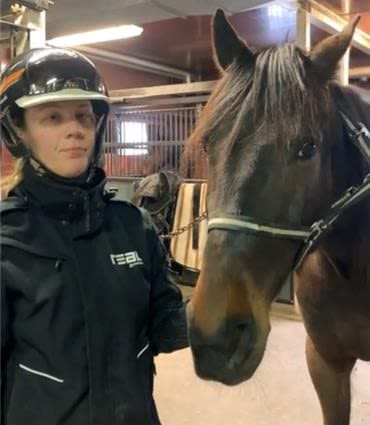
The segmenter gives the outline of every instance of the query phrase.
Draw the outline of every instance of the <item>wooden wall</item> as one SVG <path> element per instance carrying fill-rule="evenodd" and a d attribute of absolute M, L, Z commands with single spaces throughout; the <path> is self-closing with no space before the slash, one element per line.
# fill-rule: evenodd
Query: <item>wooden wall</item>
<path fill-rule="evenodd" d="M 103 77 L 109 90 L 125 89 L 129 88 L 144 87 L 159 85 L 163 85 L 182 82 L 183 81 L 168 77 L 159 75 L 134 69 L 125 68 L 121 66 L 102 62 L 103 61 L 93 60 L 97 68 Z"/>

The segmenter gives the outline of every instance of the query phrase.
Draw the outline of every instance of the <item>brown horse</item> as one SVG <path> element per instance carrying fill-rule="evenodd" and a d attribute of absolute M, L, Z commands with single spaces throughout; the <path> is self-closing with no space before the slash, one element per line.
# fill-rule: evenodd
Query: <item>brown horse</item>
<path fill-rule="evenodd" d="M 350 420 L 350 374 L 357 359 L 370 360 L 370 195 L 370 136 L 370 108 L 349 88 L 342 87 L 333 81 L 338 63 L 350 45 L 358 18 L 340 33 L 321 42 L 308 53 L 290 44 L 253 51 L 238 37 L 220 9 L 213 19 L 213 41 L 216 60 L 222 72 L 222 77 L 210 98 L 191 141 L 193 147 L 200 142 L 207 153 L 209 233 L 201 272 L 189 310 L 190 339 L 196 372 L 200 377 L 234 385 L 250 378 L 262 360 L 270 330 L 269 311 L 271 303 L 290 272 L 295 269 L 295 288 L 307 333 L 307 362 L 322 408 L 325 425 L 348 425 Z"/>

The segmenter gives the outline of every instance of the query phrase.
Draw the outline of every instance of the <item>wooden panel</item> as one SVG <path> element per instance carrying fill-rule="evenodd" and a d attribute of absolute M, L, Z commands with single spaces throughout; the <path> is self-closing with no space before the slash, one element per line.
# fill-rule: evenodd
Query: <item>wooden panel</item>
<path fill-rule="evenodd" d="M 207 237 L 207 221 L 205 220 L 199 223 L 199 249 L 193 249 L 193 230 L 191 229 L 174 238 L 171 240 L 170 249 L 172 258 L 178 263 L 191 269 L 200 270 L 203 259 L 203 254 Z M 192 222 L 195 217 L 193 217 L 193 198 L 195 183 L 183 183 L 180 187 L 178 195 L 173 227 L 174 231 Z M 199 216 L 205 211 L 207 186 L 205 182 L 201 184 L 200 202 L 198 216 Z"/>
<path fill-rule="evenodd" d="M 140 37 L 121 41 L 109 42 L 109 50 L 116 52 L 125 54 L 168 65 L 176 66 L 177 68 L 190 69 L 197 73 L 201 74 L 204 70 L 204 65 L 210 66 L 210 16 L 198 16 L 185 19 L 175 19 L 147 24 L 144 25 L 144 32 Z M 98 48 L 107 48 L 107 44 L 96 44 Z M 205 62 L 203 57 L 207 57 Z"/>
<path fill-rule="evenodd" d="M 137 87 L 144 87 L 167 84 L 175 82 L 178 83 L 178 80 L 141 71 L 125 68 L 120 66 L 102 62 L 94 59 L 92 61 L 96 64 L 97 68 L 102 75 L 109 90 L 123 89 Z"/>

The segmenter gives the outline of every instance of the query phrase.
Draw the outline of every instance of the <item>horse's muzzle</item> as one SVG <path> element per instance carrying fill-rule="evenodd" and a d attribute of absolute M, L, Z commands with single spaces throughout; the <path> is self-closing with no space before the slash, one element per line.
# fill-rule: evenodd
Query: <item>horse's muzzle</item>
<path fill-rule="evenodd" d="M 263 349 L 261 356 L 256 348 L 256 345 L 258 337 L 256 324 L 253 318 L 237 318 L 228 319 L 217 334 L 210 336 L 204 336 L 199 328 L 192 325 L 190 320 L 189 329 L 190 341 L 196 374 L 203 379 L 214 380 L 229 385 L 236 385 L 250 378 L 258 366 L 263 354 Z"/>

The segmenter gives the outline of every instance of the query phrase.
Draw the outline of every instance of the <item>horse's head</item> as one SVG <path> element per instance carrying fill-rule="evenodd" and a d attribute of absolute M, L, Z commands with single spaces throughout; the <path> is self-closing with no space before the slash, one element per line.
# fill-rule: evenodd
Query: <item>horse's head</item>
<path fill-rule="evenodd" d="M 323 41 L 308 53 L 291 44 L 253 51 L 239 38 L 226 19 L 222 11 L 218 11 L 213 21 L 213 42 L 216 61 L 223 74 L 204 111 L 193 137 L 202 141 L 208 157 L 208 191 L 207 206 L 210 220 L 216 217 L 252 217 L 254 222 L 284 224 L 292 227 L 310 225 L 327 211 L 332 201 L 348 183 L 348 175 L 344 172 L 334 175 L 333 161 L 345 158 L 342 123 L 334 102 L 329 83 L 335 73 L 338 63 L 349 46 L 358 20 L 349 25 L 339 34 Z M 190 339 L 197 373 L 203 378 L 216 380 L 232 385 L 251 377 L 262 359 L 270 329 L 269 310 L 271 303 L 293 267 L 301 242 L 288 238 L 276 238 L 260 233 L 254 233 L 252 224 L 247 231 L 217 228 L 210 231 L 204 254 L 203 266 L 189 310 Z"/>

